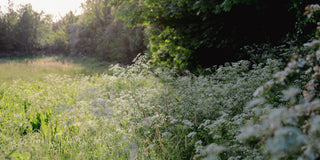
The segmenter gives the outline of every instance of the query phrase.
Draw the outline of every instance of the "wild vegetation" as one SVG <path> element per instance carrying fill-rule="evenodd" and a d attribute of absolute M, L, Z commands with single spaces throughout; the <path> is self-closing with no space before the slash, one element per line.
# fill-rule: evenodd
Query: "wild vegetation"
<path fill-rule="evenodd" d="M 31 36 L 35 41 L 11 42 L 1 39 L 1 51 L 9 53 L 6 59 L 0 59 L 1 84 L 0 89 L 0 159 L 198 159 L 222 160 L 257 159 L 286 159 L 315 160 L 320 158 L 320 120 L 319 115 L 320 45 L 319 28 L 320 5 L 298 0 L 288 1 L 256 1 L 250 0 L 196 1 L 188 0 L 174 1 L 164 0 L 158 1 L 146 0 L 142 1 L 120 0 L 88 0 L 83 5 L 85 12 L 77 17 L 71 12 L 58 22 L 51 22 L 46 25 L 52 35 L 50 41 L 39 41 L 49 37 Z M 28 4 L 19 11 L 10 10 L 1 16 L 1 24 L 10 24 L 12 30 L 0 30 L 1 34 L 7 35 L 20 33 L 19 23 L 25 22 L 22 17 L 37 15 Z M 38 49 L 38 53 L 52 54 L 58 52 L 72 57 L 20 59 L 8 57 L 23 55 Z M 227 59 L 217 62 L 202 61 L 212 54 L 227 54 Z M 280 27 L 275 34 L 271 32 L 274 28 L 271 22 L 278 22 Z M 236 19 L 238 14 L 242 17 L 248 16 L 246 20 Z M 43 16 L 33 19 L 39 22 L 44 21 Z M 259 21 L 252 22 L 258 15 L 263 15 Z M 211 53 L 200 53 L 208 48 Z M 108 61 L 107 65 L 96 59 Z M 249 31 L 260 28 L 254 33 Z M 250 12 L 243 15 L 248 8 Z"/>
<path fill-rule="evenodd" d="M 236 116 L 243 111 L 242 106 L 252 98 L 252 94 L 256 88 L 264 83 L 266 79 L 279 70 L 279 62 L 271 61 L 265 66 L 261 65 L 257 66 L 253 70 L 249 70 L 249 61 L 235 63 L 227 67 L 220 67 L 214 76 L 202 76 L 198 77 L 192 74 L 181 77 L 175 77 L 175 71 L 167 70 L 168 71 L 157 70 L 152 73 L 141 57 L 140 62 L 132 66 L 125 68 L 118 66 L 111 67 L 109 71 L 99 76 L 74 76 L 54 74 L 47 75 L 43 80 L 35 82 L 21 80 L 9 85 L 3 84 L 1 88 L 1 158 L 14 158 L 37 159 L 45 158 L 52 159 L 95 159 L 99 158 L 108 159 L 186 159 L 194 156 L 203 158 L 206 146 L 216 141 L 221 142 L 228 140 L 230 144 L 234 143 L 234 137 L 239 131 L 239 127 L 246 118 Z M 239 156 L 235 150 L 230 155 Z"/>
<path fill-rule="evenodd" d="M 128 27 L 124 25 L 122 21 L 114 21 L 115 17 L 112 13 L 112 7 L 108 6 L 108 1 L 102 0 L 87 0 L 82 6 L 84 13 L 80 16 L 76 15 L 71 11 L 63 17 L 58 22 L 53 22 L 52 17 L 43 12 L 39 13 L 33 10 L 30 4 L 20 6 L 19 10 L 14 10 L 14 4 L 9 0 L 8 13 L 0 13 L 0 52 L 0 57 L 4 53 L 10 53 L 9 56 L 22 56 L 45 55 L 57 54 L 69 56 L 86 56 L 98 58 L 109 62 L 125 64 L 131 64 L 136 55 L 145 51 L 143 27 Z"/>
<path fill-rule="evenodd" d="M 27 81 L 29 82 L 41 80 L 48 74 L 66 74 L 71 76 L 80 75 L 78 74 L 89 75 L 98 74 L 104 72 L 106 68 L 107 63 L 100 62 L 95 59 L 91 58 L 84 58 L 68 57 L 54 56 L 52 57 L 40 57 L 18 58 L 6 58 L 0 59 L 0 74 L 1 76 L 0 83 L 11 83 L 12 81 L 19 80 Z"/>

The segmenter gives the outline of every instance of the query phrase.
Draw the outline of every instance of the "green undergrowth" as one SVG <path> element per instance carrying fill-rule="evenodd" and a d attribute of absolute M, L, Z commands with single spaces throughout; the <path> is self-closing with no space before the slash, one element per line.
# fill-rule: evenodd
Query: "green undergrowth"
<path fill-rule="evenodd" d="M 305 48 L 292 57 L 288 64 L 282 61 L 268 58 L 257 64 L 246 61 L 240 61 L 207 70 L 211 74 L 205 75 L 195 75 L 187 71 L 182 75 L 178 75 L 176 69 L 150 68 L 147 62 L 147 57 L 143 56 L 138 57 L 132 66 L 109 65 L 104 72 L 93 74 L 64 74 L 60 72 L 48 73 L 38 80 L 16 79 L 0 85 L 0 159 L 140 159 L 168 159 L 172 160 L 183 159 L 235 160 L 244 159 L 292 159 L 311 160 L 319 158 L 319 121 L 319 84 L 320 40 L 316 40 L 305 44 Z M 49 65 L 77 64 L 77 61 L 54 59 L 45 59 L 13 61 L 25 65 L 35 65 L 39 68 Z M 92 66 L 90 61 L 87 67 Z M 97 67 L 96 63 L 93 68 Z"/>
<path fill-rule="evenodd" d="M 162 69 L 151 70 L 143 61 L 143 56 L 135 65 L 124 67 L 115 65 L 101 75 L 86 75 L 48 74 L 41 80 L 37 81 L 17 80 L 10 84 L 2 84 L 0 88 L 0 159 L 113 159 L 188 159 L 193 158 L 197 159 L 220 156 L 221 157 L 230 157 L 245 156 L 251 153 L 250 148 L 244 146 L 236 139 L 236 135 L 240 134 L 240 128 L 248 117 L 242 112 L 246 103 L 253 98 L 254 91 L 279 70 L 280 62 L 273 60 L 268 60 L 266 64 L 252 65 L 247 61 L 241 61 L 218 68 L 211 76 L 196 76 L 188 72 L 183 76 L 177 76 L 175 71 Z"/>
<path fill-rule="evenodd" d="M 251 61 L 240 61 L 205 70 L 206 75 L 198 75 L 185 71 L 163 68 L 157 68 L 144 56 L 139 56 L 131 66 L 111 65 L 107 67 L 101 62 L 91 59 L 57 57 L 14 60 L 0 60 L 0 95 L 0 159 L 67 159 L 76 160 L 98 159 L 117 160 L 128 159 L 201 160 L 289 160 L 293 159 L 304 160 L 315 160 L 320 159 L 320 63 L 320 23 L 317 23 L 317 33 L 313 39 L 301 46 L 257 46 L 243 48 L 251 55 Z M 320 4 L 307 5 L 305 15 L 309 17 L 319 16 Z"/>

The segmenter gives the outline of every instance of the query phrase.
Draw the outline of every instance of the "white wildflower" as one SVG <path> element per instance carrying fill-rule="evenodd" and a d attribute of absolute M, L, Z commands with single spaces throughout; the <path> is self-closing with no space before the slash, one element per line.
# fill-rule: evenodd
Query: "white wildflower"
<path fill-rule="evenodd" d="M 192 132 L 188 134 L 187 137 L 191 137 L 191 138 L 196 135 L 196 132 Z"/>
<path fill-rule="evenodd" d="M 315 116 L 312 120 L 311 124 L 310 133 L 314 135 L 320 135 L 320 116 L 318 115 L 319 116 Z"/>
<path fill-rule="evenodd" d="M 274 136 L 274 137 L 268 140 L 266 148 L 268 152 L 270 152 L 273 157 L 277 158 L 281 158 L 284 152 L 285 153 L 292 153 L 300 151 L 303 144 L 305 144 L 306 140 L 303 134 L 297 128 L 291 127 L 284 127 L 286 128 L 281 128 L 275 131 Z"/>
<path fill-rule="evenodd" d="M 262 86 L 257 89 L 256 90 L 253 94 L 254 97 L 256 97 L 260 95 L 264 90 L 264 87 Z"/>
<path fill-rule="evenodd" d="M 294 103 L 296 100 L 296 94 L 297 96 L 300 92 L 300 89 L 294 87 L 290 87 L 289 89 L 282 91 L 284 98 L 284 100 L 288 100 L 292 103 Z"/>
<path fill-rule="evenodd" d="M 194 124 L 190 121 L 188 120 L 183 120 L 182 122 L 187 126 L 191 128 L 191 126 L 192 128 Z"/>
<path fill-rule="evenodd" d="M 207 157 L 203 159 L 206 160 L 219 159 L 218 156 L 221 153 L 226 150 L 226 148 L 222 146 L 221 146 L 213 143 L 205 147 L 205 150 L 203 151 L 206 155 L 207 153 Z"/>
<path fill-rule="evenodd" d="M 257 106 L 262 105 L 264 102 L 265 104 L 265 99 L 263 98 L 256 98 L 252 100 L 246 104 L 246 108 L 247 107 L 250 109 Z"/>
<path fill-rule="evenodd" d="M 320 44 L 320 40 L 313 40 L 312 42 L 306 43 L 302 46 L 310 48 L 318 49 L 318 48 Z"/>
<path fill-rule="evenodd" d="M 161 136 L 164 138 L 168 138 L 172 136 L 172 133 L 168 132 L 163 132 Z"/>

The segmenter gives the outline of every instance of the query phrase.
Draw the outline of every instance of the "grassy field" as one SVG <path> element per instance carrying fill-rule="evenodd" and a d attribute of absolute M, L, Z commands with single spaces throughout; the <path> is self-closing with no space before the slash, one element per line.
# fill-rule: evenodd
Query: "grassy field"
<path fill-rule="evenodd" d="M 137 159 L 184 159 L 214 157 L 221 153 L 233 157 L 244 156 L 252 151 L 248 148 L 240 145 L 235 134 L 240 132 L 239 125 L 244 123 L 245 116 L 239 108 L 252 98 L 252 94 L 277 68 L 276 62 L 272 62 L 273 66 L 258 67 L 249 71 L 246 62 L 237 63 L 232 66 L 220 68 L 214 75 L 207 77 L 190 75 L 176 76 L 175 71 L 157 70 L 150 70 L 145 63 L 139 63 L 126 67 L 116 65 L 108 67 L 91 59 L 76 59 L 56 57 L 27 59 L 1 60 L 0 67 L 0 81 L 5 82 L 0 85 L 0 159 L 76 159 L 104 159 L 108 160 Z M 225 150 L 219 145 L 232 144 L 229 150 Z M 233 119 L 225 127 L 226 119 Z M 215 139 L 211 139 L 213 134 L 217 135 Z"/>
<path fill-rule="evenodd" d="M 137 113 L 136 108 L 131 106 L 134 102 L 127 100 L 124 96 L 132 96 L 127 93 L 128 89 L 132 91 L 131 84 L 135 82 L 119 75 L 115 76 L 107 75 L 102 73 L 109 67 L 92 59 L 75 59 L 56 57 L 48 57 L 46 58 L 18 59 L 11 60 L 9 59 L 2 59 L 0 65 L 1 82 L 0 89 L 0 159 L 118 159 L 126 159 L 133 155 L 137 152 L 133 145 L 133 140 L 132 115 Z M 151 79 L 145 79 L 142 77 L 135 77 L 138 85 L 153 87 Z M 124 68 L 119 67 L 122 73 Z M 159 86 L 156 82 L 154 86 Z"/>
<path fill-rule="evenodd" d="M 46 75 L 51 74 L 67 75 L 74 76 L 83 74 L 84 75 L 90 75 L 94 74 L 101 73 L 107 68 L 106 64 L 105 64 L 94 59 L 86 58 L 64 57 L 60 57 L 56 56 L 54 57 L 40 57 L 28 58 L 0 59 L 0 83 L 10 83 L 15 80 L 33 81 L 42 80 Z"/>
<path fill-rule="evenodd" d="M 244 143 L 244 138 L 260 134 L 257 130 L 243 129 L 246 125 L 251 126 L 251 119 L 257 121 L 259 117 L 249 118 L 254 114 L 259 114 L 264 112 L 271 106 L 267 104 L 261 108 L 257 107 L 252 109 L 246 108 L 261 104 L 263 99 L 253 99 L 253 94 L 273 75 L 280 70 L 281 62 L 274 60 L 268 60 L 266 64 L 257 65 L 250 69 L 249 61 L 241 61 L 218 68 L 214 74 L 206 76 L 197 76 L 187 72 L 184 76 L 178 76 L 174 70 L 167 70 L 162 68 L 152 69 L 143 61 L 143 57 L 133 65 L 125 67 L 114 65 L 107 66 L 93 59 L 80 59 L 56 57 L 27 59 L 1 60 L 0 69 L 1 74 L 0 97 L 0 160 L 15 159 L 40 160 L 44 159 L 63 160 L 87 160 L 91 159 L 116 160 L 127 159 L 131 160 L 158 159 L 169 160 L 192 159 L 196 160 L 205 159 L 260 159 L 264 156 L 269 157 L 264 152 L 263 148 L 252 148 L 251 143 Z M 295 150 L 299 148 L 286 141 L 270 139 L 266 145 L 281 146 L 292 146 Z M 280 114 L 276 114 L 274 121 L 298 115 L 286 114 L 290 112 L 284 109 Z M 295 130 L 291 128 L 285 128 L 285 134 L 277 134 L 278 138 L 285 137 Z M 270 153 L 281 153 L 285 151 L 271 148 Z M 289 94 L 298 92 L 292 89 L 284 92 Z M 301 132 L 294 132 L 297 136 Z M 287 150 L 290 155 L 292 150 Z M 274 113 L 278 113 L 276 107 Z M 315 125 L 320 124 L 316 120 Z"/>

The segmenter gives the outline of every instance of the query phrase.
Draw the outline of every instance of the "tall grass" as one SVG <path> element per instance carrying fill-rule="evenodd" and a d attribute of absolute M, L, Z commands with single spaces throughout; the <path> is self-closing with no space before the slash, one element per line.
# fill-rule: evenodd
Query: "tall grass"
<path fill-rule="evenodd" d="M 312 140 L 318 141 L 320 119 L 318 115 L 319 100 L 311 99 L 312 101 L 292 98 L 301 95 L 300 86 L 310 79 L 305 76 L 306 65 L 314 61 L 310 55 L 307 61 L 298 57 L 290 62 L 283 72 L 279 72 L 283 64 L 276 60 L 269 59 L 264 63 L 257 65 L 244 61 L 227 64 L 211 71 L 213 74 L 205 76 L 198 76 L 186 72 L 184 76 L 176 76 L 176 71 L 162 68 L 152 69 L 145 63 L 143 56 L 133 65 L 125 67 L 114 65 L 101 74 L 82 74 L 66 74 L 75 70 L 63 72 L 59 70 L 45 75 L 40 79 L 35 80 L 21 79 L 1 84 L 0 89 L 0 159 L 109 159 L 175 159 L 214 159 L 275 159 L 301 157 L 305 159 L 315 159 L 318 155 L 319 143 L 312 143 Z M 13 62 L 26 67 L 61 67 L 76 66 L 76 61 L 66 61 L 47 59 L 33 60 L 32 61 L 22 60 Z M 315 85 L 308 85 L 311 94 L 318 92 Z M 289 83 L 287 75 L 295 80 Z M 310 84 L 314 83 L 316 79 L 311 79 Z M 319 75 L 318 70 L 314 74 Z M 291 75 L 296 72 L 296 76 Z M 292 107 L 287 107 L 297 103 Z"/>
<path fill-rule="evenodd" d="M 146 64 L 138 61 L 135 65 L 126 67 L 114 66 L 104 73 L 99 75 L 73 75 L 52 73 L 44 76 L 42 80 L 32 81 L 21 79 L 9 84 L 3 84 L 0 88 L 0 159 L 10 158 L 23 159 L 182 159 L 216 157 L 219 153 L 229 157 L 244 156 L 250 152 L 249 148 L 241 147 L 235 136 L 240 133 L 240 125 L 244 123 L 246 115 L 242 114 L 245 103 L 250 100 L 255 89 L 262 84 L 275 72 L 280 69 L 278 61 L 269 61 L 264 65 L 253 66 L 254 69 L 249 69 L 249 63 L 245 61 L 238 62 L 218 69 L 215 74 L 208 76 L 196 76 L 190 73 L 183 76 L 176 76 L 175 71 L 158 69 L 150 70 Z M 41 65 L 42 61 L 35 61 L 21 65 Z M 59 63 L 59 67 L 68 66 L 67 63 Z M 232 146 L 228 150 L 220 145 Z"/>

